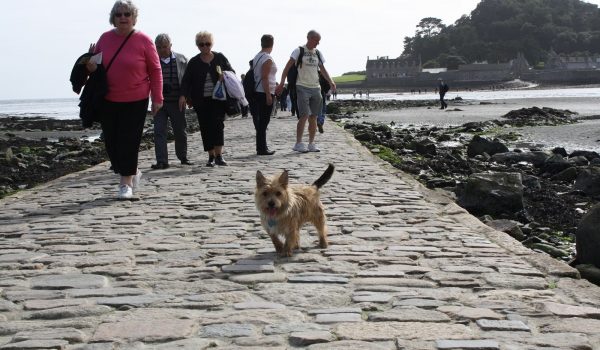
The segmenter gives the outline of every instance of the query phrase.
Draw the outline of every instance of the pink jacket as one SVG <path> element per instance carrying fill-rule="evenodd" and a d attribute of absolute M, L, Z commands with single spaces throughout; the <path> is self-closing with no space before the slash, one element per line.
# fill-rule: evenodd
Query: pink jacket
<path fill-rule="evenodd" d="M 158 55 L 154 44 L 148 36 L 136 30 L 131 36 L 114 61 L 107 74 L 108 92 L 105 99 L 114 102 L 131 102 L 146 99 L 150 94 L 154 103 L 163 103 L 162 88 L 162 73 Z M 102 34 L 96 45 L 96 53 L 102 52 L 102 64 L 106 67 L 126 37 L 117 35 L 116 31 L 112 30 Z"/>

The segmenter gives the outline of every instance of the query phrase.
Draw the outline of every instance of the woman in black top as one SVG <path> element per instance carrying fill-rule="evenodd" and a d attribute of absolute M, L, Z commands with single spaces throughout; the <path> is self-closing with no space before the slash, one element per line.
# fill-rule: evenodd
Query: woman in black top
<path fill-rule="evenodd" d="M 224 142 L 224 123 L 226 102 L 218 100 L 212 98 L 213 90 L 218 81 L 223 79 L 222 71 L 234 71 L 226 57 L 221 53 L 212 51 L 211 48 L 214 43 L 212 34 L 203 30 L 196 35 L 196 44 L 201 52 L 189 60 L 188 65 L 182 80 L 182 95 L 179 100 L 180 108 L 184 108 L 186 103 L 194 108 L 198 118 L 204 150 L 208 152 L 209 158 L 206 166 L 213 167 L 217 165 L 225 166 L 227 164 L 222 155 Z"/>

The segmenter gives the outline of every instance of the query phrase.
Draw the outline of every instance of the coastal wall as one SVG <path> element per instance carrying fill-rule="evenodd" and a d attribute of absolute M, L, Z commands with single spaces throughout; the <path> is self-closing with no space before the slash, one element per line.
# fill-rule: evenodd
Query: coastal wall
<path fill-rule="evenodd" d="M 556 70 L 550 71 L 545 70 L 541 71 L 531 71 L 521 75 L 522 80 L 532 81 L 540 83 L 555 84 L 596 84 L 600 83 L 600 70 Z"/>
<path fill-rule="evenodd" d="M 414 76 L 389 78 L 368 78 L 362 84 L 344 85 L 340 85 L 341 88 L 369 88 L 374 89 L 378 88 L 423 89 L 434 89 L 438 84 L 437 79 L 441 77 L 451 86 L 465 88 L 472 88 L 485 87 L 490 85 L 499 84 L 516 79 L 544 84 L 600 84 L 600 70 L 530 70 L 520 74 L 504 70 L 464 71 L 455 70 L 435 74 L 424 72 L 419 73 Z"/>

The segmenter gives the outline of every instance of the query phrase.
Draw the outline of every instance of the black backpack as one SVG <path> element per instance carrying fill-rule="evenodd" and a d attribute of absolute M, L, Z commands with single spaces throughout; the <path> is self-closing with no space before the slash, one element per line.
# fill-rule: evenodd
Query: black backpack
<path fill-rule="evenodd" d="M 261 81 L 260 79 L 258 83 L 256 83 L 254 75 L 254 71 L 253 60 L 250 60 L 249 63 L 250 67 L 245 76 L 242 82 L 245 97 L 249 104 L 251 109 L 254 104 L 254 94 L 258 85 Z M 260 60 L 264 55 L 260 57 L 258 63 Z"/>
<path fill-rule="evenodd" d="M 293 90 L 295 90 L 297 79 L 298 73 L 298 69 L 302 64 L 302 59 L 304 55 L 304 47 L 300 46 L 300 48 L 299 46 L 300 52 L 295 65 L 294 65 L 288 70 L 287 77 L 288 85 L 288 89 Z M 320 53 L 317 48 L 316 52 L 319 62 L 323 62 L 321 58 Z"/>

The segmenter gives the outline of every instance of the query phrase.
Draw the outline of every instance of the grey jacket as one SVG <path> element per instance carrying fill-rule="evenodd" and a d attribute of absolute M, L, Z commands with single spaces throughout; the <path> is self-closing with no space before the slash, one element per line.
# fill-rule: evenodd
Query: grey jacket
<path fill-rule="evenodd" d="M 188 60 L 187 59 L 183 54 L 180 54 L 173 51 L 172 53 L 175 55 L 176 65 L 177 63 L 178 80 L 181 87 L 181 85 L 183 76 L 187 67 Z"/>

